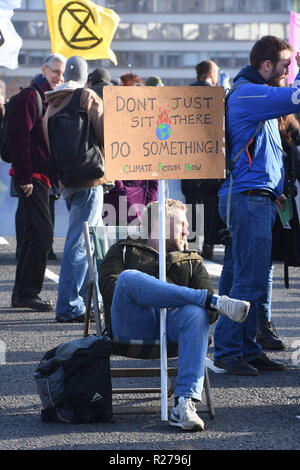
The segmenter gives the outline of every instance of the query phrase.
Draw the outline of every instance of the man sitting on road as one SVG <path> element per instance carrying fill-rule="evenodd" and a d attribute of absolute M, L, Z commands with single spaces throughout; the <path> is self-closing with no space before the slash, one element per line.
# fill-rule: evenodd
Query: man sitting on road
<path fill-rule="evenodd" d="M 168 198 L 165 203 L 166 219 L 166 282 L 159 280 L 159 266 L 158 205 L 157 201 L 148 204 L 143 214 L 141 226 L 142 238 L 138 240 L 128 239 L 119 241 L 109 249 L 99 269 L 99 284 L 106 311 L 111 311 L 111 322 L 112 334 L 120 338 L 154 340 L 160 337 L 160 308 L 167 308 L 167 339 L 179 345 L 178 374 L 174 390 L 175 402 L 171 414 L 170 425 L 190 431 L 199 431 L 204 429 L 204 423 L 197 414 L 194 402 L 201 400 L 204 377 L 205 360 L 208 344 L 209 324 L 217 320 L 219 314 L 225 315 L 234 321 L 241 322 L 246 318 L 250 307 L 250 303 L 214 294 L 209 276 L 198 252 L 186 250 L 188 227 L 185 204 Z"/>

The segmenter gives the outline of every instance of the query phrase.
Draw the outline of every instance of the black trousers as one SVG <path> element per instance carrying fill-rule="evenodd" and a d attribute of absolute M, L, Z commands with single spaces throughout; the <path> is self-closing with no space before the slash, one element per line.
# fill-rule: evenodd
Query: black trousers
<path fill-rule="evenodd" d="M 221 243 L 221 239 L 220 228 L 225 227 L 223 222 L 220 217 L 218 207 L 218 197 L 214 198 L 204 200 L 204 244 L 212 245 Z"/>
<path fill-rule="evenodd" d="M 16 238 L 16 257 L 18 258 L 23 237 L 23 235 L 26 225 L 26 220 L 25 215 L 22 211 L 20 207 L 20 206 L 19 202 L 17 208 L 15 215 Z M 56 199 L 54 196 L 50 195 L 49 198 L 49 203 L 51 218 L 53 227 L 54 229 L 55 221 L 55 206 L 54 206 Z M 52 246 L 51 248 L 50 252 L 52 250 Z"/>
<path fill-rule="evenodd" d="M 14 177 L 14 181 L 19 200 L 20 211 L 24 214 L 25 226 L 17 263 L 15 282 L 13 296 L 30 297 L 39 294 L 41 291 L 44 278 L 48 254 L 51 248 L 53 241 L 53 227 L 49 207 L 49 188 L 37 179 L 33 179 L 33 192 L 31 196 L 27 198 Z"/>
<path fill-rule="evenodd" d="M 197 225 L 196 221 L 197 211 L 197 205 L 203 202 L 204 206 L 204 244 L 214 245 L 222 243 L 223 234 L 219 231 L 226 227 L 219 214 L 218 205 L 218 197 L 216 196 L 215 198 L 211 197 L 206 199 L 203 198 L 199 200 L 196 195 L 187 195 L 186 198 L 186 203 L 191 205 L 191 213 L 192 221 L 191 225 L 193 235 L 196 233 Z M 191 241 L 191 239 L 188 238 L 188 241 Z"/>

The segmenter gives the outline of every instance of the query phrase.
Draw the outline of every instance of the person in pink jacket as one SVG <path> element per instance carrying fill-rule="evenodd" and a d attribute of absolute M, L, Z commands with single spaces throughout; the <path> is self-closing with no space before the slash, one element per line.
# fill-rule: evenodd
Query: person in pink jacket
<path fill-rule="evenodd" d="M 104 194 L 104 206 L 103 215 L 104 223 L 108 223 L 108 225 L 126 225 L 134 221 L 135 225 L 139 225 L 144 207 L 149 203 L 157 200 L 158 186 L 158 180 L 115 180 L 115 186 L 108 193 Z"/>

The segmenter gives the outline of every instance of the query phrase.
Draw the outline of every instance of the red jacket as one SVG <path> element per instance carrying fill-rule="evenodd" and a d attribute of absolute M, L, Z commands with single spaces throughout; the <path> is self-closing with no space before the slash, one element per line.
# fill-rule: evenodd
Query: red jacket
<path fill-rule="evenodd" d="M 20 185 L 31 184 L 33 176 L 39 178 L 49 186 L 49 181 L 47 177 L 49 160 L 49 152 L 43 128 L 43 117 L 42 115 L 36 123 L 37 103 L 36 93 L 32 90 L 27 88 L 23 90 L 18 96 L 15 102 L 8 124 L 8 148 L 12 163 L 12 169 L 10 174 L 15 174 L 17 180 Z M 45 92 L 51 89 L 47 80 L 41 74 L 34 79 L 34 85 L 39 91 L 41 95 L 43 104 L 43 115 L 45 114 L 47 107 L 47 103 L 45 99 Z"/>

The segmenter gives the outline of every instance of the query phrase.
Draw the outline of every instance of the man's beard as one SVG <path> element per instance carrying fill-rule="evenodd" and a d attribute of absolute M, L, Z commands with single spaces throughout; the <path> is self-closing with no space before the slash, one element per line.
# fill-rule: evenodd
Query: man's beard
<path fill-rule="evenodd" d="M 272 74 L 270 78 L 268 79 L 267 84 L 271 86 L 276 86 L 276 87 L 280 86 L 284 86 L 284 84 L 281 84 L 281 82 L 286 80 L 287 79 L 287 75 L 278 75 L 278 73 L 276 70 L 276 64 L 273 68 Z"/>
<path fill-rule="evenodd" d="M 267 83 L 270 86 L 278 87 L 282 86 L 286 86 L 286 81 L 287 77 L 288 76 L 284 75 L 279 77 L 269 79 Z"/>

